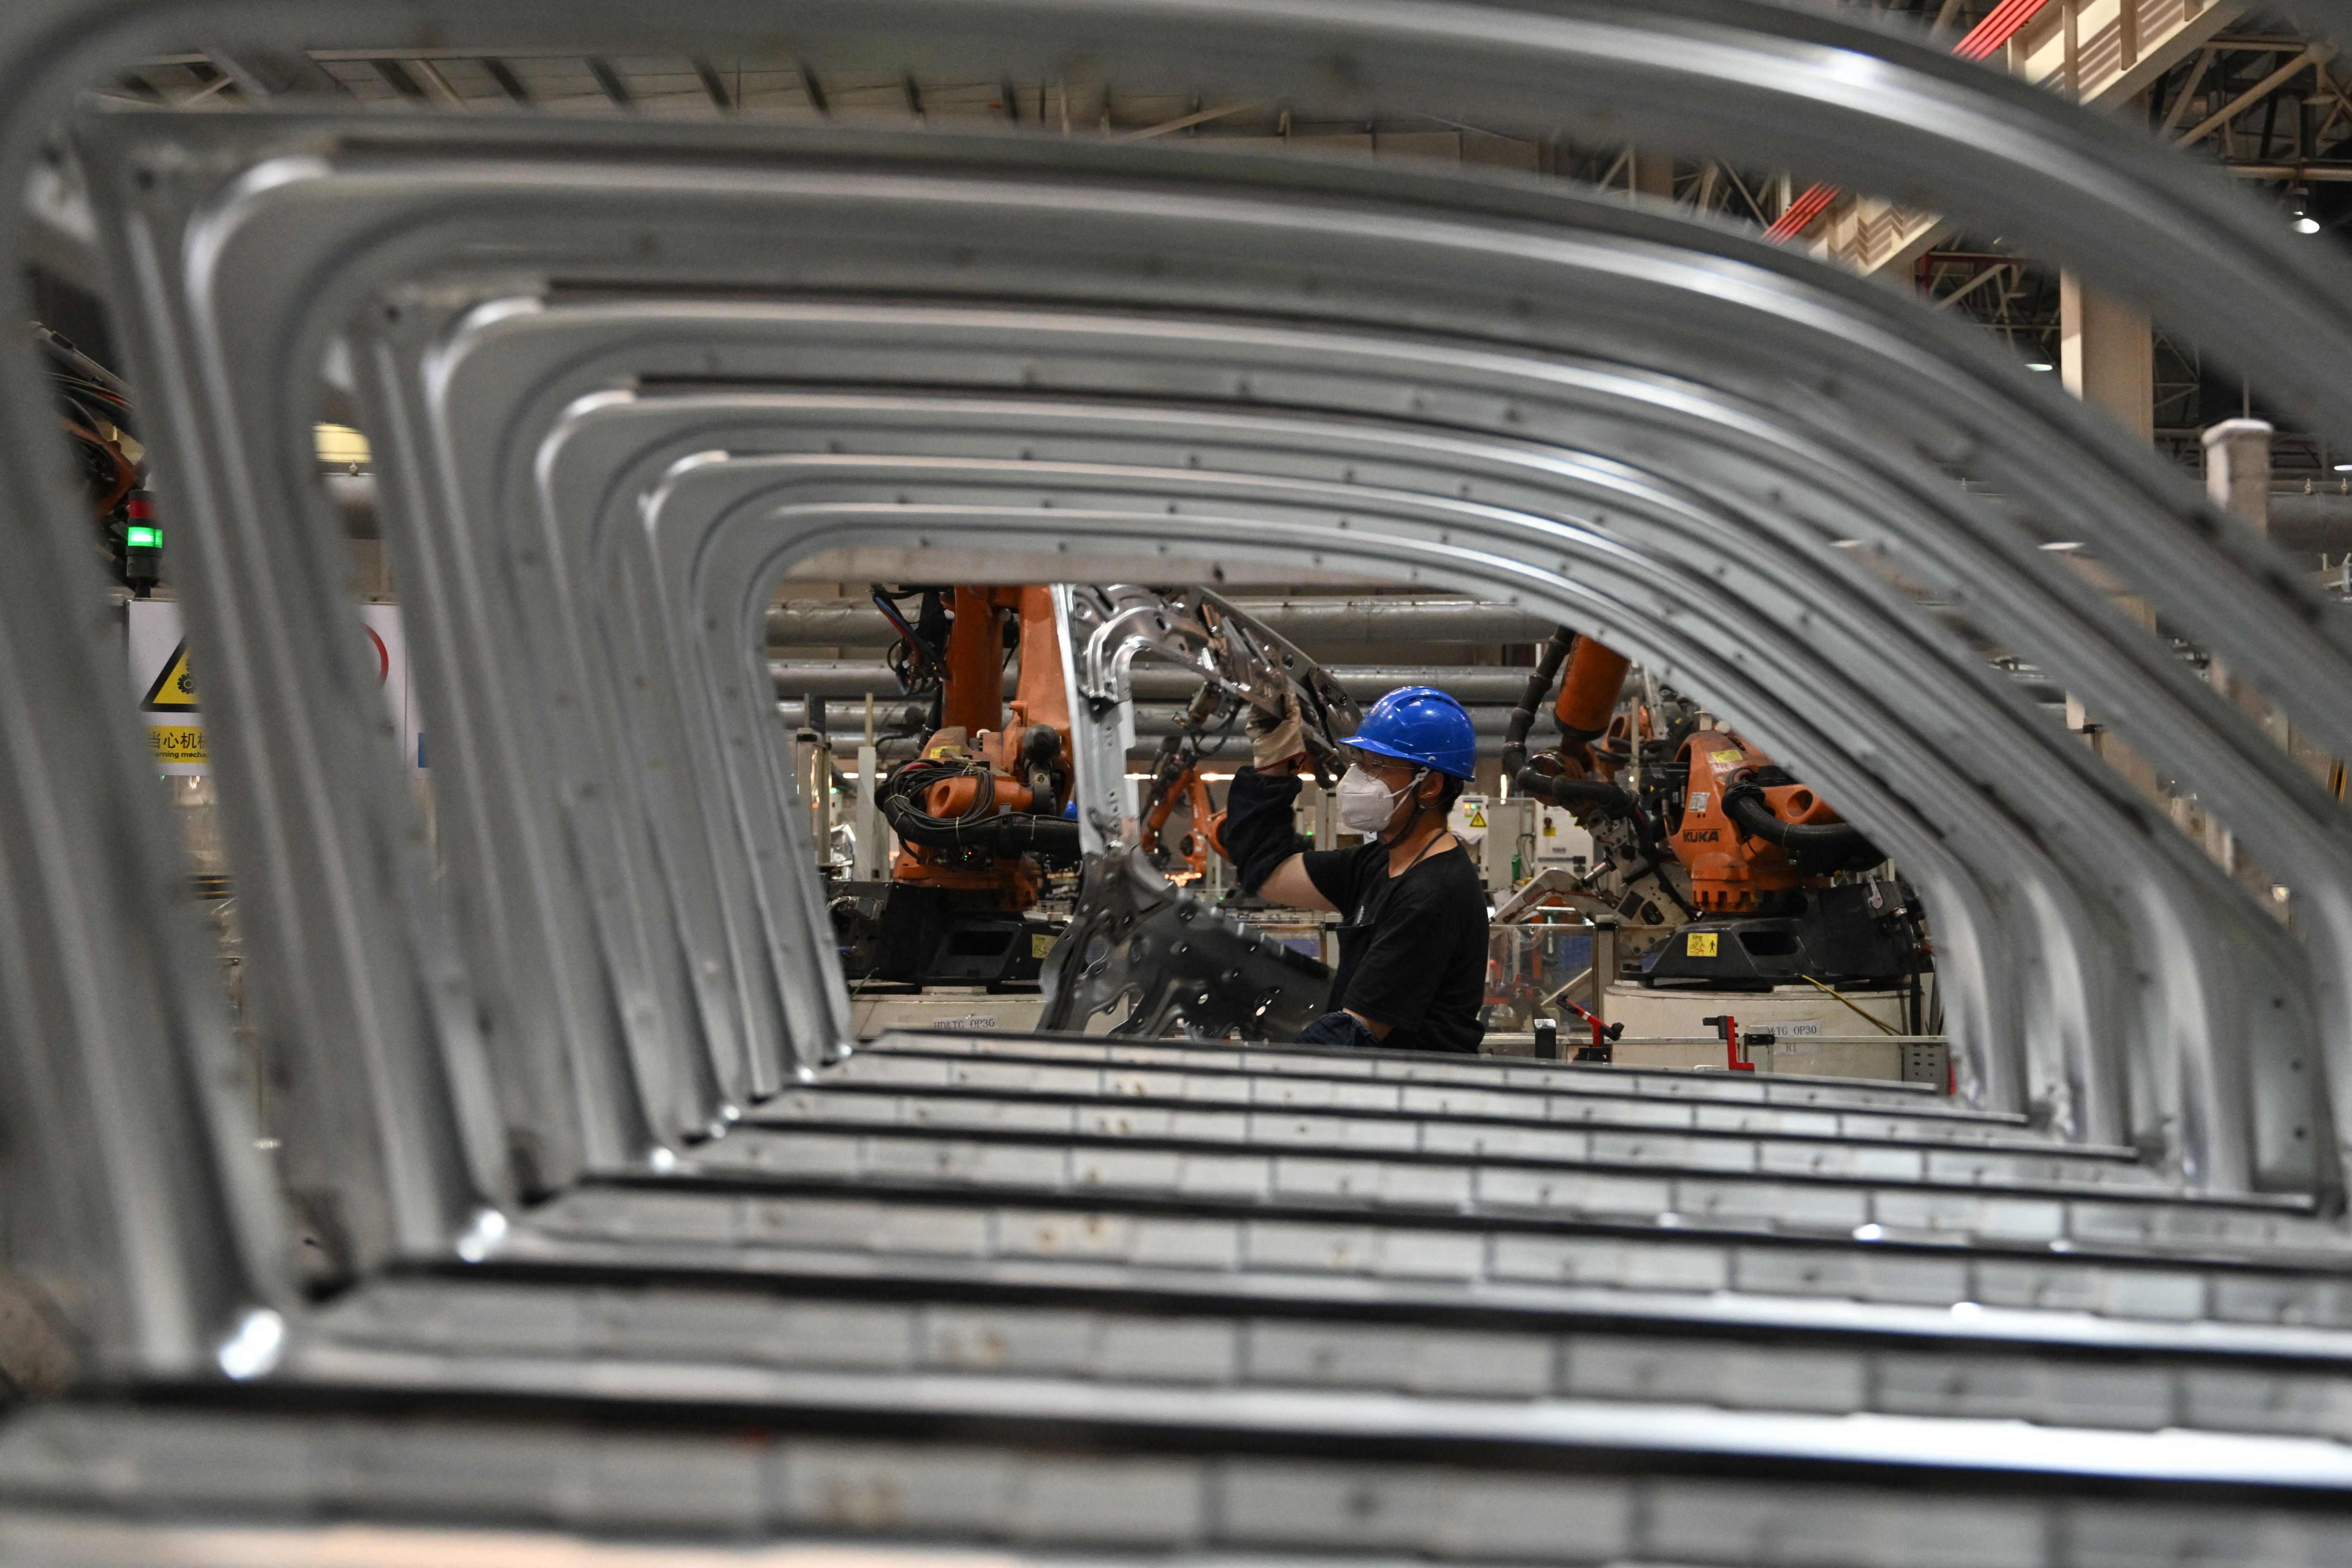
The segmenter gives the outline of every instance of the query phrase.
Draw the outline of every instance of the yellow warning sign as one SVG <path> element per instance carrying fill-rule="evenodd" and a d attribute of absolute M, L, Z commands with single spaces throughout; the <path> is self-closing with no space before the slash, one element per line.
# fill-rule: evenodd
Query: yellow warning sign
<path fill-rule="evenodd" d="M 1052 933 L 1037 932 L 1031 935 L 1032 956 L 1041 960 L 1048 956 L 1055 940 Z"/>
<path fill-rule="evenodd" d="M 153 712 L 194 711 L 200 707 L 189 667 L 186 644 L 184 638 L 174 648 L 140 704 L 142 710 Z"/>
<path fill-rule="evenodd" d="M 1738 763 L 1744 759 L 1744 752 L 1737 748 L 1715 751 L 1709 753 L 1709 760 L 1718 765 Z"/>
<path fill-rule="evenodd" d="M 1685 941 L 1685 955 L 1691 957 L 1715 958 L 1718 956 L 1719 932 L 1688 932 Z"/>
<path fill-rule="evenodd" d="M 1482 829 L 1487 827 L 1487 820 L 1482 806 L 1473 806 L 1469 808 L 1466 817 L 1467 827 Z"/>
<path fill-rule="evenodd" d="M 207 763 L 204 729 L 197 725 L 151 726 L 148 731 L 156 761 L 160 763 L 202 764 Z"/>

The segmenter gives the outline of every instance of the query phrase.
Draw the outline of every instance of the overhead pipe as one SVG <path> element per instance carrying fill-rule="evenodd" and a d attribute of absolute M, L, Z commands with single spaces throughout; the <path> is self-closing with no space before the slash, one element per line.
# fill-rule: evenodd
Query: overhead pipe
<path fill-rule="evenodd" d="M 855 773 L 854 758 L 864 742 L 862 729 L 842 726 L 836 721 L 829 725 L 826 741 L 834 754 L 835 772 L 845 777 Z M 921 736 L 907 734 L 877 737 L 876 744 L 878 758 L 885 769 L 918 755 Z M 1129 772 L 1139 776 L 1148 775 L 1159 756 L 1159 737 L 1139 731 L 1137 743 L 1124 754 Z M 1218 780 L 1249 759 L 1238 740 L 1228 752 L 1202 760 L 1201 764 L 1207 777 Z M 1502 736 L 1490 733 L 1478 736 L 1475 755 L 1480 763 L 1501 759 Z M 1524 793 L 1514 784 L 1509 793 L 1515 796 Z"/>
<path fill-rule="evenodd" d="M 1418 643 L 1491 645 L 1541 642 L 1551 631 L 1551 623 L 1516 605 L 1471 599 L 1314 598 L 1236 599 L 1239 607 L 1293 642 L 1307 647 L 1331 644 Z M 896 641 L 897 632 L 869 602 L 850 600 L 793 600 L 772 607 L 767 616 L 769 647 L 883 647 Z"/>
<path fill-rule="evenodd" d="M 1517 695 L 1527 672 L 1519 667 L 1418 665 L 1328 665 L 1325 671 L 1336 679 L 1350 698 L 1364 705 L 1403 685 L 1434 686 L 1469 706 L 1507 704 Z M 770 668 L 778 698 L 856 699 L 871 693 L 878 701 L 905 700 L 895 673 L 877 660 L 772 660 Z M 1131 689 L 1139 700 L 1167 702 L 1185 701 L 1201 684 L 1201 678 L 1180 668 L 1159 662 L 1139 662 L 1131 672 Z M 1008 670 L 1003 688 L 1007 698 L 1015 692 L 1015 677 Z"/>
<path fill-rule="evenodd" d="M 887 703 L 877 700 L 875 711 L 877 732 L 907 732 L 927 724 L 928 700 L 898 698 Z M 1135 728 L 1138 735 L 1160 736 L 1176 731 L 1186 711 L 1183 703 L 1137 703 L 1135 710 Z M 1465 703 L 1476 734 L 1500 741 L 1508 731 L 1513 710 L 1493 703 Z M 812 694 L 828 727 L 862 731 L 863 709 L 817 692 Z M 775 709 L 782 721 L 796 730 L 806 724 L 807 696 L 780 697 Z M 1237 721 L 1232 732 L 1239 739 L 1243 731 Z"/>

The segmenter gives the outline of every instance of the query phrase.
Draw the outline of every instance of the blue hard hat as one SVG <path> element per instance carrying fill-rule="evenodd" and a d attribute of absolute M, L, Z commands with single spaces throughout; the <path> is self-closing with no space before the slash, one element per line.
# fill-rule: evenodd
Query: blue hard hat
<path fill-rule="evenodd" d="M 1460 702 L 1443 691 L 1424 686 L 1404 687 L 1382 696 L 1363 716 L 1357 732 L 1340 742 L 1357 750 L 1420 765 L 1457 779 L 1469 780 L 1474 773 L 1477 742 L 1472 720 Z"/>

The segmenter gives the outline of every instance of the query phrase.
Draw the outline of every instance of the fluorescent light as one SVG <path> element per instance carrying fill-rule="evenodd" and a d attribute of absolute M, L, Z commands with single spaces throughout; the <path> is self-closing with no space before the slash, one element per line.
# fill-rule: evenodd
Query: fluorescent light
<path fill-rule="evenodd" d="M 2071 552 L 2078 551 L 2083 547 L 2080 542 L 2044 542 L 2039 546 L 2042 551 L 2052 552 Z"/>
<path fill-rule="evenodd" d="M 2028 361 L 2026 366 L 2030 371 L 2040 373 L 2048 373 L 2053 371 L 2055 367 L 2053 363 L 2045 361 Z"/>
<path fill-rule="evenodd" d="M 314 426 L 314 447 L 318 462 L 332 467 L 366 466 L 371 462 L 371 448 L 367 437 L 354 427 L 337 424 L 319 424 Z"/>

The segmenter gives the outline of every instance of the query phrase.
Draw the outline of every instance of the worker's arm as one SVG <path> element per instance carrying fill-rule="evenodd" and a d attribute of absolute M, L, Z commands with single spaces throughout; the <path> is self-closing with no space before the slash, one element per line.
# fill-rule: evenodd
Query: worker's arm
<path fill-rule="evenodd" d="M 1328 911 L 1337 908 L 1315 885 L 1307 872 L 1305 852 L 1292 854 L 1270 872 L 1256 891 L 1268 901 L 1297 909 Z"/>
<path fill-rule="evenodd" d="M 1295 807 L 1301 782 L 1295 774 L 1262 773 L 1244 765 L 1231 781 L 1221 838 L 1241 887 L 1270 901 L 1299 909 L 1327 910 L 1335 908 L 1307 876 L 1303 857 L 1308 842 L 1295 828 Z"/>

